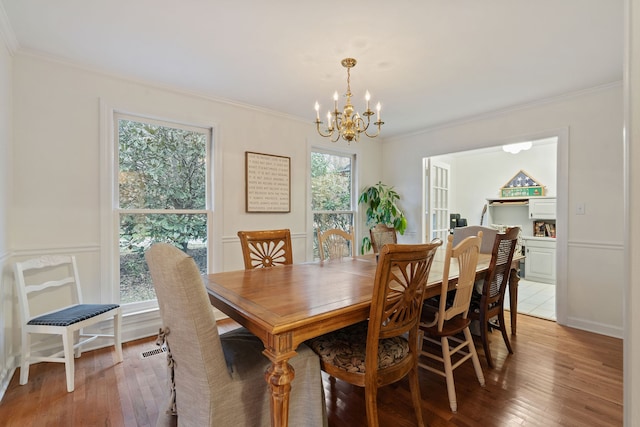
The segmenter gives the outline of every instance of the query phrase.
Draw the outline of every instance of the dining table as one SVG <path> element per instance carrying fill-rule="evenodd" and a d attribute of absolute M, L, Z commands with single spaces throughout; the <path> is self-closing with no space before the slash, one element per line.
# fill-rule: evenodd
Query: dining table
<path fill-rule="evenodd" d="M 289 394 L 295 374 L 288 361 L 296 355 L 296 348 L 304 341 L 365 320 L 369 315 L 377 263 L 374 254 L 323 261 L 208 274 L 203 278 L 212 305 L 257 336 L 265 346 L 263 353 L 271 363 L 264 375 L 270 391 L 271 426 L 280 427 L 288 425 Z M 443 281 L 444 249 L 439 249 L 433 261 L 428 280 L 425 299 L 439 294 Z M 517 291 L 519 259 L 524 258 L 518 254 L 513 261 L 509 285 L 512 335 L 516 330 Z M 489 265 L 491 255 L 480 253 L 476 271 L 477 279 L 483 276 Z M 453 259 L 449 271 L 448 286 L 453 289 L 458 277 L 457 261 Z"/>

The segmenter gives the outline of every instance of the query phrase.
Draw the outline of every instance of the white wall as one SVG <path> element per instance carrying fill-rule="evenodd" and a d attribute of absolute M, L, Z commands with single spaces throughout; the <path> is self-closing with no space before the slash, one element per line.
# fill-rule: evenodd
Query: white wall
<path fill-rule="evenodd" d="M 11 250 L 9 233 L 10 229 L 9 224 L 11 200 L 12 167 L 11 156 L 12 120 L 12 57 L 4 42 L 0 36 L 0 397 L 8 385 L 10 368 L 13 362 L 10 345 L 5 337 L 11 336 L 10 332 L 12 323 L 14 294 L 10 261 Z"/>
<path fill-rule="evenodd" d="M 622 336 L 622 321 L 624 230 L 622 218 L 623 206 L 623 148 L 622 137 L 623 117 L 622 84 L 615 84 L 589 91 L 468 120 L 389 140 L 383 144 L 383 155 L 385 159 L 384 180 L 397 188 L 401 194 L 422 194 L 421 159 L 426 157 L 507 143 L 559 135 L 558 174 L 558 322 L 572 326 L 615 336 Z M 415 241 L 420 241 L 421 205 L 417 197 L 412 202 L 403 205 L 407 212 L 411 234 Z M 580 202 L 586 205 L 586 215 L 575 215 L 573 207 Z"/>

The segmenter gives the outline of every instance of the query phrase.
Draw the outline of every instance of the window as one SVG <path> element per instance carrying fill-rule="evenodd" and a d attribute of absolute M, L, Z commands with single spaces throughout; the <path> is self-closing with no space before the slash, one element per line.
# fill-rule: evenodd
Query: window
<path fill-rule="evenodd" d="M 144 257 L 145 250 L 154 242 L 168 242 L 183 250 L 193 257 L 203 274 L 207 272 L 209 225 L 211 221 L 211 208 L 208 164 L 210 164 L 211 129 L 179 125 L 172 123 L 149 120 L 116 113 L 114 123 L 117 166 L 117 195 L 114 200 L 118 221 L 120 302 L 124 304 L 155 300 L 155 293 Z"/>
<path fill-rule="evenodd" d="M 311 187 L 314 237 L 313 242 L 313 249 L 314 259 L 319 258 L 317 232 L 333 228 L 337 228 L 347 231 L 354 223 L 354 198 L 353 187 L 354 155 L 316 151 L 311 152 Z"/>

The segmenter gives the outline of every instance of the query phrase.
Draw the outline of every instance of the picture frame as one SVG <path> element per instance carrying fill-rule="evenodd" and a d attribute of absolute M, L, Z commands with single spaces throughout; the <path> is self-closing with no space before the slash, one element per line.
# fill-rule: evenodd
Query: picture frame
<path fill-rule="evenodd" d="M 287 213 L 291 212 L 290 181 L 290 157 L 246 151 L 245 156 L 245 204 L 247 213 Z"/>

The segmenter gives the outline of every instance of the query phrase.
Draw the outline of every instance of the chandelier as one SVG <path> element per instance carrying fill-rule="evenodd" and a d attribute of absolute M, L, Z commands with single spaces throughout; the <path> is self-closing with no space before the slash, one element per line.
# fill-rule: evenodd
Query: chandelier
<path fill-rule="evenodd" d="M 346 102 L 341 113 L 338 109 L 338 92 L 336 91 L 333 96 L 334 104 L 334 111 L 327 111 L 327 126 L 323 131 L 320 124 L 324 123 L 320 120 L 319 111 L 320 107 L 317 101 L 315 102 L 317 132 L 322 136 L 330 138 L 332 142 L 336 142 L 340 137 L 349 143 L 352 141 L 358 141 L 362 133 L 371 138 L 375 138 L 379 135 L 381 126 L 385 123 L 381 121 L 380 116 L 381 105 L 378 101 L 376 108 L 377 112 L 377 120 L 372 124 L 378 127 L 374 134 L 367 133 L 371 122 L 371 117 L 375 114 L 370 108 L 370 95 L 368 90 L 365 95 L 366 103 L 366 109 L 362 114 L 363 118 L 355 111 L 351 101 L 352 94 L 350 87 L 350 69 L 356 65 L 357 61 L 352 58 L 346 58 L 341 61 L 342 66 L 347 68 L 347 90 L 345 94 Z"/>

